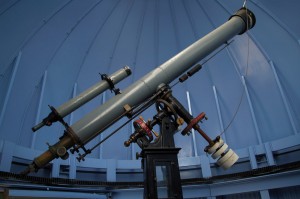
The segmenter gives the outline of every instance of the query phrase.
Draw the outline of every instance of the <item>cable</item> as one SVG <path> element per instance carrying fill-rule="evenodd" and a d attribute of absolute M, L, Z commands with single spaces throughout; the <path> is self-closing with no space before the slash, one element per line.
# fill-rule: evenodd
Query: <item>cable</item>
<path fill-rule="evenodd" d="M 247 1 L 247 0 L 244 0 L 243 6 L 245 9 Z"/>
<path fill-rule="evenodd" d="M 232 118 L 228 124 L 219 135 L 220 136 L 224 134 L 232 124 L 236 117 L 238 112 L 239 112 L 243 99 L 244 96 L 246 91 L 245 87 L 244 87 L 237 107 Z M 245 77 L 247 77 L 248 73 L 249 62 L 250 50 L 250 38 L 248 34 L 247 36 L 247 55 L 246 62 Z M 246 16 L 248 16 L 248 10 L 246 6 L 247 2 L 247 0 L 244 0 L 243 7 L 246 11 Z M 249 31 L 249 24 L 247 20 L 246 25 L 246 30 Z"/>

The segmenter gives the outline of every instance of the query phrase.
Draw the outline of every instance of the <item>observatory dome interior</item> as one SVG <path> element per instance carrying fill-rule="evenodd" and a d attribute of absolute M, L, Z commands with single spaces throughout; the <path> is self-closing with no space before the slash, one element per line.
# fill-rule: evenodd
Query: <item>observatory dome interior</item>
<path fill-rule="evenodd" d="M 174 134 L 175 144 L 180 150 L 178 156 L 183 197 L 189 199 L 215 199 L 227 198 L 300 199 L 300 0 L 0 0 L 0 195 L 7 198 L 143 198 L 143 185 L 140 184 L 144 181 L 141 159 L 136 159 L 136 154 L 142 151 L 137 144 L 133 143 L 128 148 L 123 145 L 134 131 L 133 120 L 129 122 L 126 116 L 114 123 L 101 133 L 86 142 L 85 149 L 95 149 L 85 156 L 85 160 L 77 161 L 78 153 L 71 154 L 64 160 L 56 158 L 37 172 L 29 174 L 28 177 L 19 174 L 37 157 L 57 142 L 66 133 L 66 126 L 77 127 L 82 124 L 81 119 L 98 108 L 107 103 L 111 98 L 122 95 L 124 90 L 144 76 L 152 76 L 149 72 L 164 63 L 170 63 L 169 59 L 229 20 L 232 15 L 243 6 L 252 11 L 256 19 L 254 27 L 243 34 L 236 35 L 202 59 L 197 61 L 203 68 L 181 84 L 177 78 L 169 83 L 175 97 L 195 117 L 204 111 L 208 119 L 199 124 L 204 132 L 213 139 L 220 136 L 239 157 L 238 161 L 231 168 L 225 170 L 219 167 L 215 160 L 204 150 L 208 144 L 197 131 L 192 130 L 189 136 L 184 136 L 180 132 L 188 125 L 184 124 L 178 127 L 178 133 Z M 31 129 L 45 119 L 51 111 L 48 106 L 56 108 L 85 91 L 98 82 L 105 81 L 105 75 L 108 76 L 127 66 L 131 69 L 132 74 L 110 87 L 118 88 L 122 94 L 116 94 L 113 90 L 107 89 L 63 118 L 64 126 L 60 121 L 49 126 L 46 125 L 34 133 Z M 154 104 L 141 114 L 145 120 L 152 119 L 156 112 Z M 111 133 L 127 121 L 126 125 L 113 135 Z M 131 95 L 144 95 L 144 93 L 136 93 L 133 90 Z M 164 194 L 163 187 L 158 190 Z M 94 148 L 100 142 L 102 143 Z"/>

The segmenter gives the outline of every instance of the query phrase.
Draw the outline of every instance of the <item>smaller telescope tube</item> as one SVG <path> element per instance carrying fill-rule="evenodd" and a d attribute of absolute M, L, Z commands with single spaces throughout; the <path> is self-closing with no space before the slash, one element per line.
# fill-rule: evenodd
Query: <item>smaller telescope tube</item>
<path fill-rule="evenodd" d="M 74 98 L 65 103 L 56 109 L 58 113 L 61 117 L 64 117 L 83 105 L 100 94 L 106 90 L 110 88 L 110 86 L 108 82 L 104 80 L 100 82 L 91 87 Z M 125 67 L 117 71 L 107 78 L 110 78 L 114 84 L 116 84 L 130 75 L 131 75 L 131 71 L 129 67 L 125 65 Z"/>
<path fill-rule="evenodd" d="M 56 109 L 54 107 L 50 107 L 52 111 L 47 117 L 43 119 L 43 121 L 32 128 L 34 132 L 36 131 L 45 125 L 46 125 L 50 126 L 52 123 L 60 120 L 83 105 L 103 92 L 111 87 L 111 86 L 108 81 L 104 80 L 103 80 L 89 88 L 88 89 L 77 96 L 66 102 L 60 106 Z M 117 71 L 108 77 L 113 84 L 116 84 L 130 75 L 131 75 L 131 69 L 127 66 L 125 66 L 125 67 Z"/>

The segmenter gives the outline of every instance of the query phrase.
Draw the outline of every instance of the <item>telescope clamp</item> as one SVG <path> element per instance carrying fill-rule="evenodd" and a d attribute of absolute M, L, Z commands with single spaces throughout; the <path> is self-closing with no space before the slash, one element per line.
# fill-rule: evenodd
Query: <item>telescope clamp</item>
<path fill-rule="evenodd" d="M 107 82 L 109 85 L 111 92 L 113 92 L 116 94 L 114 95 L 121 94 L 121 92 L 119 88 L 115 88 L 115 85 L 112 79 L 106 74 L 100 74 L 102 80 L 108 81 Z"/>

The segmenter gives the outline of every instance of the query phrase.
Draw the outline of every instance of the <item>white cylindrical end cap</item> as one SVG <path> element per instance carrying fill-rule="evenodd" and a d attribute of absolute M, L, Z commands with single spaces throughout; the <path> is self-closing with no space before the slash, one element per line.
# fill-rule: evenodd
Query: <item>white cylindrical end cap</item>
<path fill-rule="evenodd" d="M 228 152 L 217 161 L 217 164 L 223 168 L 223 169 L 227 169 L 229 168 L 238 160 L 239 156 L 231 149 L 229 150 L 228 151 Z"/>
<path fill-rule="evenodd" d="M 210 154 L 214 153 L 219 147 L 223 145 L 224 142 L 222 138 L 221 138 L 217 141 L 219 142 L 216 142 L 213 146 L 209 148 L 207 152 Z"/>
<path fill-rule="evenodd" d="M 227 150 L 228 146 L 225 142 L 219 149 L 218 148 L 216 152 L 212 154 L 212 158 L 215 159 L 219 158 L 221 155 L 223 153 Z"/>

